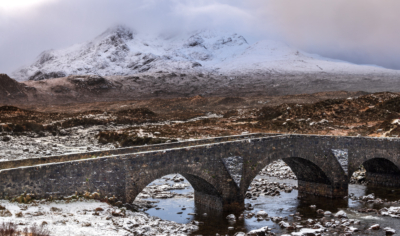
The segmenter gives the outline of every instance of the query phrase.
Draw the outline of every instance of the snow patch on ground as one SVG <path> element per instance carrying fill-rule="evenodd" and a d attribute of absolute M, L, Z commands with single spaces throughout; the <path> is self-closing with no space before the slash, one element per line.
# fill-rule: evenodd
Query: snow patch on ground
<path fill-rule="evenodd" d="M 124 211 L 110 205 L 93 200 L 81 200 L 72 201 L 68 203 L 64 201 L 48 202 L 44 201 L 28 204 L 23 204 L 13 203 L 1 199 L 0 204 L 12 213 L 12 216 L 0 218 L 0 222 L 14 222 L 22 228 L 35 224 L 40 225 L 45 224 L 50 231 L 52 235 L 82 235 L 91 236 L 104 235 L 108 236 L 123 235 L 158 235 L 162 234 L 169 235 L 184 235 L 198 229 L 197 226 L 190 224 L 185 225 L 163 220 L 149 216 L 145 213 L 139 212 Z M 113 216 L 117 213 L 121 213 L 125 216 Z M 22 215 L 17 216 L 21 211 Z"/>

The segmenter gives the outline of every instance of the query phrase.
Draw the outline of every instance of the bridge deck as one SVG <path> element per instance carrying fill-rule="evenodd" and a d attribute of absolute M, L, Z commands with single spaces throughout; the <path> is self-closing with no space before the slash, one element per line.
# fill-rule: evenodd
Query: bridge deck
<path fill-rule="evenodd" d="M 109 150 L 97 151 L 80 153 L 76 153 L 54 156 L 34 158 L 20 160 L 16 160 L 6 161 L 0 162 L 0 170 L 22 167 L 32 166 L 70 161 L 86 159 L 116 155 L 131 154 L 139 152 L 152 151 L 193 146 L 216 143 L 239 140 L 242 139 L 249 139 L 272 136 L 276 136 L 280 134 L 256 133 L 250 134 L 219 137 L 215 138 L 211 138 L 178 142 L 158 144 L 154 145 L 150 145 L 138 146 L 126 148 L 121 148 Z"/>

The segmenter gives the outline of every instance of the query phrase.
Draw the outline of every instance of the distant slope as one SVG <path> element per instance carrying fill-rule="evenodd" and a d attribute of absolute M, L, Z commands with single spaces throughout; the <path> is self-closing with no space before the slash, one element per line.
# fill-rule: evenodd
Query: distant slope
<path fill-rule="evenodd" d="M 346 74 L 393 73 L 397 74 L 397 71 L 371 66 L 362 66 L 309 54 L 293 49 L 282 43 L 273 41 L 261 41 L 251 45 L 247 41 L 243 36 L 234 33 L 212 30 L 195 31 L 189 34 L 167 35 L 152 36 L 139 34 L 124 26 L 117 26 L 109 29 L 91 41 L 64 49 L 46 51 L 40 54 L 37 60 L 31 65 L 22 68 L 11 75 L 18 80 L 39 80 L 63 77 L 70 75 L 83 75 L 92 74 L 104 76 L 123 75 L 131 75 L 141 73 L 154 73 L 158 72 L 224 74 L 226 75 L 266 73 L 309 73 L 320 72 Z"/>
<path fill-rule="evenodd" d="M 0 74 L 0 100 L 2 104 L 8 103 L 12 103 L 18 101 L 23 101 L 27 99 L 27 90 L 32 89 L 34 89 L 28 87 L 24 84 L 19 83 L 16 81 L 10 78 L 8 75 L 4 74 Z"/>

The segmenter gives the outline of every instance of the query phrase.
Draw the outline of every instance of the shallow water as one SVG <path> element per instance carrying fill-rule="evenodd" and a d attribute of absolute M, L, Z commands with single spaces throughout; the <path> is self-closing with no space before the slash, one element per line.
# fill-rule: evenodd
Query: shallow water
<path fill-rule="evenodd" d="M 370 208 L 381 209 L 386 204 L 366 204 L 356 201 L 340 199 L 332 199 L 314 196 L 310 196 L 300 199 L 297 198 L 298 194 L 298 190 L 294 190 L 290 193 L 281 192 L 281 196 L 261 196 L 255 200 L 246 199 L 245 203 L 249 203 L 254 206 L 254 210 L 248 211 L 247 210 L 242 213 L 257 212 L 264 209 L 271 216 L 287 217 L 289 222 L 293 220 L 290 215 L 299 212 L 303 219 L 313 218 L 314 219 L 322 217 L 316 213 L 316 209 L 329 210 L 334 213 L 340 210 L 345 210 L 349 218 L 361 220 L 361 225 L 355 226 L 361 230 L 366 229 L 373 224 L 380 224 L 381 228 L 388 227 L 394 228 L 398 232 L 400 232 L 400 219 L 378 216 L 370 213 L 368 214 L 358 213 L 356 209 L 365 208 Z M 220 212 L 202 207 L 196 207 L 193 200 L 188 198 L 175 198 L 171 199 L 153 199 L 159 201 L 157 208 L 149 209 L 147 213 L 165 220 L 169 220 L 181 223 L 188 223 L 194 220 L 204 222 L 199 227 L 201 228 L 192 235 L 214 235 L 218 233 L 222 235 L 233 235 L 237 232 L 246 232 L 266 226 L 273 228 L 272 232 L 280 234 L 288 232 L 279 227 L 277 223 L 270 221 L 259 221 L 255 218 L 239 220 L 232 224 L 226 219 L 227 213 Z M 373 192 L 377 198 L 386 199 L 392 201 L 400 199 L 400 190 L 393 190 L 389 188 L 368 187 L 360 185 L 349 185 L 349 193 L 353 193 L 357 196 L 364 196 Z M 287 184 L 297 185 L 297 180 L 282 180 L 272 177 L 258 176 L 255 178 L 262 178 L 274 182 L 289 183 Z M 384 235 L 384 231 L 380 230 L 378 231 L 353 233 L 353 235 Z M 189 187 L 184 190 L 173 190 L 173 192 L 186 193 L 193 192 L 193 188 Z M 162 184 L 166 183 L 173 184 L 173 181 L 157 180 L 153 184 Z M 310 205 L 316 205 L 317 209 L 310 208 Z M 229 226 L 234 226 L 234 230 L 228 230 Z M 194 213 L 197 215 L 189 215 L 189 213 Z M 207 216 L 202 215 L 207 212 Z M 236 213 L 236 218 L 240 213 Z"/>

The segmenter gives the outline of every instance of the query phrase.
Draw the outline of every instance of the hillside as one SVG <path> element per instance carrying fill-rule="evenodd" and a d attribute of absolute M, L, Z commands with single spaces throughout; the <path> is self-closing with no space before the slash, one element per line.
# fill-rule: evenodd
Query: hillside
<path fill-rule="evenodd" d="M 19 101 L 23 101 L 27 98 L 27 94 L 26 94 L 28 90 L 34 90 L 34 88 L 27 87 L 25 84 L 19 83 L 5 74 L 0 74 L 0 102 L 5 103 Z"/>

